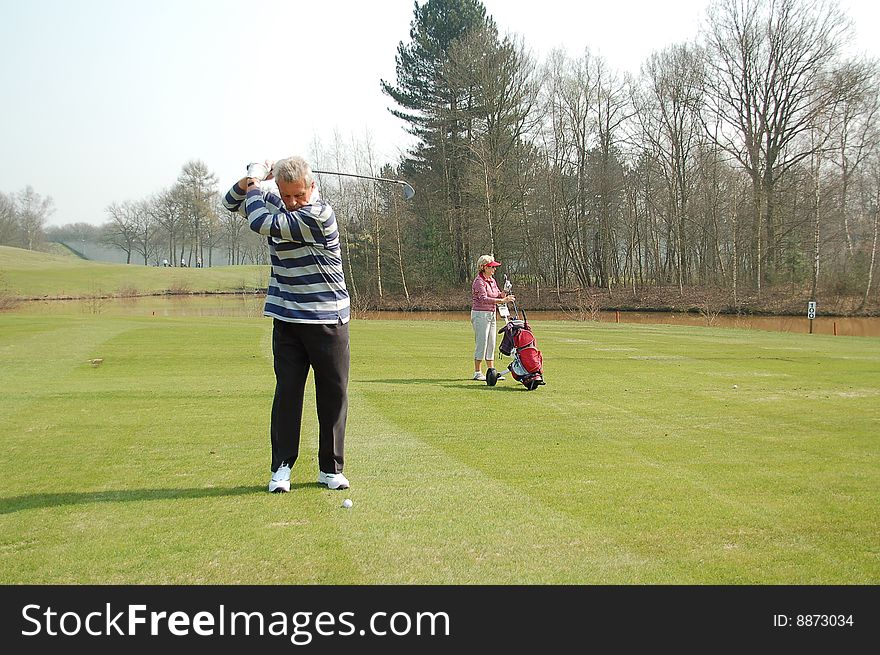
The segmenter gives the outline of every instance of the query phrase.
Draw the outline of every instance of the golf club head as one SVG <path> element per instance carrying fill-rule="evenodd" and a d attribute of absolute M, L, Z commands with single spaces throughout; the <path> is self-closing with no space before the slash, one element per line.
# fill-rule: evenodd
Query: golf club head
<path fill-rule="evenodd" d="M 409 200 L 413 198 L 415 194 L 415 192 L 412 186 L 405 182 L 401 182 L 402 186 L 403 196 L 405 200 Z"/>

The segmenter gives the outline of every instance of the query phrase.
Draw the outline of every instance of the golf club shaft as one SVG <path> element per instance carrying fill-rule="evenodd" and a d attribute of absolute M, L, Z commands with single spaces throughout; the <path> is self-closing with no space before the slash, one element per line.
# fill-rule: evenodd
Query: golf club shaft
<path fill-rule="evenodd" d="M 391 183 L 401 185 L 403 194 L 405 200 L 409 200 L 413 198 L 415 194 L 413 187 L 405 181 L 379 177 L 356 174 L 315 170 L 311 171 L 316 174 L 333 175 L 352 177 L 371 180 L 375 181 Z"/>
<path fill-rule="evenodd" d="M 336 172 L 316 170 L 312 170 L 312 173 L 318 174 L 331 175 L 344 176 L 391 183 L 400 184 L 407 184 L 405 181 L 399 180 L 356 174 Z"/>

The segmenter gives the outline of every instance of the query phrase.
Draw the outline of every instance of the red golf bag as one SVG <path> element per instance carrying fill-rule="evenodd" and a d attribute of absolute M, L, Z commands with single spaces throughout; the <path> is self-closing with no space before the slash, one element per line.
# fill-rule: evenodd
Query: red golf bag
<path fill-rule="evenodd" d="M 545 384 L 543 377 L 543 364 L 542 353 L 537 347 L 535 338 L 523 312 L 523 320 L 515 319 L 509 321 L 498 333 L 503 335 L 499 351 L 506 356 L 513 356 L 513 362 L 507 367 L 513 378 L 523 384 L 529 391 L 533 391 L 539 386 Z"/>

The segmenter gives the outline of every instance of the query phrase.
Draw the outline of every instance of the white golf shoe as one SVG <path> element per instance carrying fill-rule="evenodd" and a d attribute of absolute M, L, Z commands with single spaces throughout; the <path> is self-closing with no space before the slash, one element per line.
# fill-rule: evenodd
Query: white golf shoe
<path fill-rule="evenodd" d="M 351 486 L 349 480 L 341 473 L 326 473 L 320 470 L 317 483 L 325 485 L 332 490 L 343 489 L 347 489 Z"/>
<path fill-rule="evenodd" d="M 486 379 L 485 375 L 481 372 L 474 372 L 473 376 L 473 380 L 483 381 L 487 380 Z"/>
<path fill-rule="evenodd" d="M 290 486 L 291 468 L 287 463 L 283 463 L 273 474 L 268 485 L 268 491 L 274 493 L 285 493 L 290 491 Z"/>

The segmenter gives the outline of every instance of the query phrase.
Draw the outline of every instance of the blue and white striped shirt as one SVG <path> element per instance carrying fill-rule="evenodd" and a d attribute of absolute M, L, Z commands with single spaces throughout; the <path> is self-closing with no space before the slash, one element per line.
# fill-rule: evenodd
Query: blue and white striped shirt
<path fill-rule="evenodd" d="M 350 318 L 350 301 L 344 278 L 338 229 L 335 214 L 329 204 L 321 200 L 292 211 L 287 210 L 279 196 L 271 192 L 252 189 L 246 194 L 236 183 L 224 197 L 224 206 L 231 211 L 240 213 L 248 219 L 252 230 L 267 237 L 272 267 L 263 315 L 294 323 L 331 324 L 347 323 Z"/>

